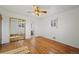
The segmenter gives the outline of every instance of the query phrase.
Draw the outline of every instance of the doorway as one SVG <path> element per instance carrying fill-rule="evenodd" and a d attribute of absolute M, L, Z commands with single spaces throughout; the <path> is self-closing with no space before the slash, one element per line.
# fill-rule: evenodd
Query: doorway
<path fill-rule="evenodd" d="M 16 41 L 19 40 L 24 40 L 25 38 L 25 26 L 26 20 L 17 18 L 11 17 L 9 21 L 9 25 L 10 33 L 10 42 Z"/>
<path fill-rule="evenodd" d="M 2 15 L 0 15 L 0 43 L 1 45 L 2 35 Z"/>

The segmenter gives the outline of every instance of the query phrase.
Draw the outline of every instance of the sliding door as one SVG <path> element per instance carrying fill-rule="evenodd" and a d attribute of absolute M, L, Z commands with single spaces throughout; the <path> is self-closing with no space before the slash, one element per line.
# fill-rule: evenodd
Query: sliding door
<path fill-rule="evenodd" d="M 14 18 L 10 18 L 10 40 L 13 41 L 23 39 L 25 39 L 25 23 L 26 21 L 22 19 Z"/>

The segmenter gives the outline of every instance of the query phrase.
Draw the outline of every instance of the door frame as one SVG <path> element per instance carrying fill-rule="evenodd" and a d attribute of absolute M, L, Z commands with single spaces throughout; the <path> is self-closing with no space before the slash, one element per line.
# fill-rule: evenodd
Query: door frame
<path fill-rule="evenodd" d="M 0 43 L 1 45 L 2 37 L 2 15 L 0 13 Z"/>

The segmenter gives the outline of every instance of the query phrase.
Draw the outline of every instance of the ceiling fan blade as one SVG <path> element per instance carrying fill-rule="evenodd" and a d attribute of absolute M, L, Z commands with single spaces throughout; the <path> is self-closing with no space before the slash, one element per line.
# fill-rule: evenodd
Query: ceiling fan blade
<path fill-rule="evenodd" d="M 27 11 L 27 13 L 33 13 L 33 11 Z"/>
<path fill-rule="evenodd" d="M 43 13 L 47 13 L 47 11 L 42 11 Z"/>
<path fill-rule="evenodd" d="M 40 13 L 47 13 L 47 11 L 40 11 Z"/>

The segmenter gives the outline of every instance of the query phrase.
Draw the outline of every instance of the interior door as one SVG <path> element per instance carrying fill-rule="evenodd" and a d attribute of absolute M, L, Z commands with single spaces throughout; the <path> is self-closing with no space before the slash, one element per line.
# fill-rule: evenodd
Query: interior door
<path fill-rule="evenodd" d="M 2 16 L 0 14 L 0 42 L 1 44 L 2 34 Z"/>

